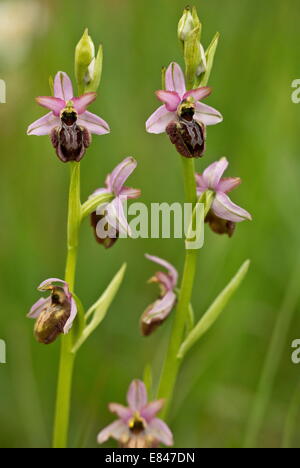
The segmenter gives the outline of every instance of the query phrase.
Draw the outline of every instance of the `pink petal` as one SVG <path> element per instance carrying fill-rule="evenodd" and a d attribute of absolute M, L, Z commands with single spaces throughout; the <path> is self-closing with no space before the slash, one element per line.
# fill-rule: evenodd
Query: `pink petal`
<path fill-rule="evenodd" d="M 168 91 L 160 90 L 155 92 L 158 99 L 164 103 L 167 110 L 171 112 L 172 112 L 176 111 L 179 104 L 180 104 L 181 100 L 180 96 L 174 91 Z"/>
<path fill-rule="evenodd" d="M 58 117 L 60 114 L 61 110 L 65 108 L 65 101 L 62 100 L 58 98 L 45 96 L 41 96 L 36 98 L 37 103 L 41 106 L 46 108 L 50 110 L 54 113 L 54 115 Z"/>
<path fill-rule="evenodd" d="M 200 88 L 194 89 L 189 91 L 184 94 L 183 99 L 187 99 L 188 97 L 192 97 L 196 100 L 194 101 L 199 101 L 207 97 L 211 94 L 212 90 L 210 87 L 202 87 Z"/>
<path fill-rule="evenodd" d="M 197 195 L 200 196 L 201 196 L 201 194 L 207 190 L 208 190 L 208 188 L 207 184 L 206 184 L 202 174 L 196 174 L 196 178 L 197 190 Z"/>
<path fill-rule="evenodd" d="M 49 287 L 57 285 L 54 283 L 58 283 L 60 287 L 64 287 L 63 288 L 68 284 L 63 280 L 56 278 L 49 278 L 44 281 L 38 286 L 38 290 L 41 291 L 46 291 L 50 289 Z"/>
<path fill-rule="evenodd" d="M 30 135 L 37 135 L 39 136 L 44 135 L 48 135 L 51 133 L 52 129 L 60 125 L 60 119 L 53 114 L 53 112 L 50 112 L 41 118 L 37 120 L 30 125 L 27 130 L 27 134 Z"/>
<path fill-rule="evenodd" d="M 164 288 L 167 291 L 172 290 L 174 287 L 173 282 L 171 278 L 168 274 L 161 272 L 157 272 L 155 275 L 154 280 L 158 281 Z"/>
<path fill-rule="evenodd" d="M 71 328 L 73 324 L 74 319 L 76 318 L 77 312 L 77 306 L 75 301 L 73 297 L 71 299 L 71 307 L 70 316 L 67 321 L 64 327 L 63 332 L 65 334 L 67 334 Z"/>
<path fill-rule="evenodd" d="M 198 102 L 195 105 L 195 114 L 194 119 L 206 125 L 214 125 L 219 123 L 222 122 L 223 118 L 221 114 L 215 109 L 205 104 Z"/>
<path fill-rule="evenodd" d="M 128 235 L 130 238 L 131 234 L 131 230 L 126 218 L 124 211 L 123 205 L 123 201 L 120 197 L 116 197 L 111 203 L 107 204 L 106 209 L 106 218 L 109 225 L 122 235 L 126 237 Z"/>
<path fill-rule="evenodd" d="M 169 112 L 165 106 L 164 104 L 163 106 L 159 107 L 149 118 L 146 123 L 146 128 L 147 132 L 157 134 L 164 133 L 168 124 L 177 117 L 175 112 Z"/>
<path fill-rule="evenodd" d="M 165 445 L 168 446 L 172 446 L 174 442 L 173 441 L 173 437 L 172 433 L 166 423 L 160 419 L 156 418 L 154 418 L 149 424 L 147 430 L 148 428 L 148 433 L 152 435 L 155 439 L 161 442 Z"/>
<path fill-rule="evenodd" d="M 172 62 L 167 69 L 166 74 L 166 90 L 170 91 L 174 91 L 178 93 L 180 97 L 181 98 L 182 98 L 186 91 L 186 87 L 185 80 L 183 72 L 181 68 L 177 63 L 173 62 Z"/>
<path fill-rule="evenodd" d="M 137 166 L 137 161 L 131 157 L 127 157 L 118 165 L 116 167 L 111 173 L 108 181 L 111 191 L 117 196 L 120 194 L 126 181 L 136 168 Z"/>
<path fill-rule="evenodd" d="M 46 305 L 51 302 L 51 297 L 47 297 L 49 298 L 40 298 L 32 307 L 27 315 L 28 318 L 30 318 L 34 319 L 38 317 Z"/>
<path fill-rule="evenodd" d="M 134 199 L 139 198 L 141 195 L 141 191 L 140 189 L 136 189 L 127 187 L 124 187 L 121 191 L 120 196 L 122 197 L 124 196 L 125 198 Z"/>
<path fill-rule="evenodd" d="M 87 93 L 81 96 L 76 98 L 72 98 L 72 101 L 76 110 L 78 114 L 80 114 L 84 113 L 89 105 L 93 102 L 94 102 L 97 96 L 98 95 L 94 92 L 89 92 L 91 93 Z"/>
<path fill-rule="evenodd" d="M 131 384 L 130 385 L 127 395 L 127 399 L 129 406 L 132 411 L 141 411 L 143 407 L 145 407 L 147 403 L 147 391 L 145 385 L 142 381 L 138 380 L 133 380 Z"/>
<path fill-rule="evenodd" d="M 109 410 L 114 413 L 117 414 L 118 417 L 123 420 L 124 423 L 127 423 L 130 418 L 131 418 L 133 414 L 131 409 L 122 405 L 115 403 L 110 403 L 109 406 Z"/>
<path fill-rule="evenodd" d="M 158 257 L 147 254 L 144 256 L 149 260 L 167 269 L 169 274 L 172 281 L 173 287 L 175 287 L 178 281 L 178 273 L 176 269 L 174 268 L 172 264 Z"/>
<path fill-rule="evenodd" d="M 68 75 L 64 72 L 59 71 L 56 75 L 54 81 L 54 96 L 63 100 L 66 102 L 73 99 L 73 95 L 74 97 L 72 83 Z"/>
<path fill-rule="evenodd" d="M 225 193 L 231 192 L 234 189 L 241 184 L 241 179 L 239 178 L 225 178 L 221 179 L 217 187 L 217 191 Z"/>
<path fill-rule="evenodd" d="M 110 193 L 110 190 L 106 188 L 98 188 L 100 189 L 96 189 L 89 197 L 90 198 L 97 196 L 97 195 L 108 194 Z"/>
<path fill-rule="evenodd" d="M 77 121 L 78 125 L 80 125 L 85 127 L 91 132 L 89 133 L 101 135 L 107 134 L 111 131 L 110 130 L 108 123 L 104 120 L 98 116 L 88 111 L 86 111 L 82 114 L 81 114 Z"/>
<path fill-rule="evenodd" d="M 127 426 L 122 420 L 117 420 L 102 430 L 98 435 L 97 440 L 99 444 L 101 444 L 105 442 L 111 437 L 115 439 L 116 440 L 120 440 L 124 438 L 128 439 L 129 435 L 130 436 L 128 427 Z"/>
<path fill-rule="evenodd" d="M 141 416 L 148 422 L 150 422 L 163 407 L 165 402 L 164 398 L 153 402 L 149 403 L 143 408 L 141 412 Z"/>
<path fill-rule="evenodd" d="M 235 222 L 240 222 L 246 220 L 246 219 L 251 220 L 252 218 L 250 214 L 245 210 L 232 202 L 228 196 L 224 193 L 218 192 L 212 205 L 212 208 L 217 217 L 230 221 Z"/>
<path fill-rule="evenodd" d="M 153 321 L 158 322 L 163 322 L 169 315 L 173 309 L 176 302 L 176 294 L 172 291 L 168 291 L 162 299 L 159 299 L 146 309 L 142 317 L 142 322 L 146 325 L 150 325 Z"/>
<path fill-rule="evenodd" d="M 224 157 L 220 159 L 220 160 L 213 163 L 205 169 L 202 175 L 202 178 L 205 186 L 210 189 L 216 191 L 221 178 L 228 166 L 228 162 L 226 158 Z"/>

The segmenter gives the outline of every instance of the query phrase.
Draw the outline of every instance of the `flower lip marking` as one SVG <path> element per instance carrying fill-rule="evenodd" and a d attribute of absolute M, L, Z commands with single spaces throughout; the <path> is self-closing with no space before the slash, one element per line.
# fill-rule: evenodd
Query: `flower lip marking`
<path fill-rule="evenodd" d="M 133 417 L 133 418 L 130 419 L 128 423 L 128 426 L 130 430 L 133 434 L 137 435 L 143 432 L 145 429 L 147 425 L 145 419 L 141 417 L 139 412 L 136 412 Z"/>
<path fill-rule="evenodd" d="M 61 112 L 60 118 L 62 122 L 68 126 L 72 126 L 73 124 L 77 122 L 78 117 L 78 113 L 74 107 L 72 100 L 67 103 L 67 105 Z"/>

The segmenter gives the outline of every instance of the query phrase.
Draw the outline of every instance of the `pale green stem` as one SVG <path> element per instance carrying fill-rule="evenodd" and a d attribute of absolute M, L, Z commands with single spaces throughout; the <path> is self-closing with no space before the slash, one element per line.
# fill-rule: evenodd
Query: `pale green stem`
<path fill-rule="evenodd" d="M 67 448 L 70 410 L 72 379 L 75 355 L 71 352 L 73 344 L 73 340 L 72 331 L 68 334 L 62 336 L 61 350 L 58 381 L 56 407 L 54 427 L 53 444 L 53 448 Z M 68 284 L 71 292 L 74 292 L 74 288 L 76 268 L 78 241 L 78 237 L 81 219 L 80 188 L 80 163 L 71 163 L 71 171 L 69 197 L 68 222 L 68 233 L 67 256 L 65 276 L 65 280 Z"/>
<path fill-rule="evenodd" d="M 183 339 L 185 326 L 187 321 L 195 276 L 196 272 L 197 256 L 198 251 L 196 250 L 186 250 L 184 269 L 177 308 L 173 324 L 169 345 L 161 376 L 158 393 L 159 398 L 164 398 L 166 401 L 162 416 L 166 417 L 172 398 L 180 365 L 180 360 L 176 358 Z M 195 176 L 194 159 L 182 158 L 185 190 L 185 197 L 186 203 L 191 203 L 195 205 L 197 201 L 197 197 Z"/>

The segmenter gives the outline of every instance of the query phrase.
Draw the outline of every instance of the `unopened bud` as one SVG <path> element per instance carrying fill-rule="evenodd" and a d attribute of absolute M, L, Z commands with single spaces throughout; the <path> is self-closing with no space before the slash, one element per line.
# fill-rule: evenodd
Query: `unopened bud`
<path fill-rule="evenodd" d="M 99 86 L 101 78 L 103 54 L 101 44 L 99 47 L 97 55 L 95 57 L 95 47 L 91 37 L 88 35 L 88 29 L 86 29 L 75 50 L 75 73 L 79 95 L 89 92 L 96 92 Z"/>
<path fill-rule="evenodd" d="M 195 7 L 189 8 L 191 7 L 186 7 L 180 20 L 178 24 L 178 38 L 183 42 L 189 39 L 190 35 L 196 31 L 200 41 L 201 27 L 201 23 L 197 14 L 197 11 Z"/>

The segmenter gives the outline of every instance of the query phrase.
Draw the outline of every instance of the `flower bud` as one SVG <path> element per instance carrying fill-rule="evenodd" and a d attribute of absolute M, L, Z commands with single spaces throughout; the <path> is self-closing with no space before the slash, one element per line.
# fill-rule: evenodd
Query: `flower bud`
<path fill-rule="evenodd" d="M 196 29 L 198 30 L 199 37 L 200 35 L 201 29 L 201 25 L 195 6 L 191 9 L 190 7 L 186 7 L 180 20 L 179 19 L 178 30 L 178 38 L 184 43 L 189 37 L 192 32 Z M 200 41 L 200 36 L 199 39 Z"/>
<path fill-rule="evenodd" d="M 101 44 L 99 47 L 97 55 L 95 58 L 95 47 L 93 42 L 88 33 L 88 29 L 86 29 L 75 50 L 75 73 L 79 94 L 83 94 L 89 92 L 96 92 L 99 86 L 101 78 L 103 54 Z"/>
<path fill-rule="evenodd" d="M 83 94 L 85 86 L 85 77 L 88 71 L 88 68 L 95 56 L 95 49 L 94 44 L 91 38 L 88 33 L 88 29 L 85 29 L 83 35 L 77 45 L 75 51 L 75 75 L 79 90 L 79 94 Z"/>

